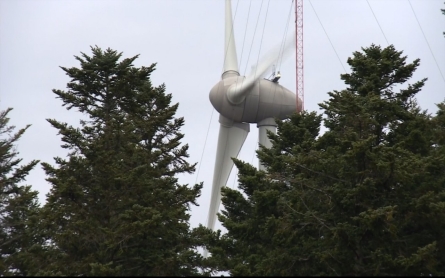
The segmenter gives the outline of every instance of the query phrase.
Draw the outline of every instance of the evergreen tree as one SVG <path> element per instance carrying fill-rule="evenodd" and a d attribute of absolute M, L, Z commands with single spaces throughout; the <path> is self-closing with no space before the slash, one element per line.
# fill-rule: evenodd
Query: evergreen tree
<path fill-rule="evenodd" d="M 90 119 L 81 122 L 81 128 L 76 128 L 51 118 L 47 121 L 62 134 L 63 148 L 70 150 L 67 160 L 56 156 L 57 167 L 42 163 L 52 185 L 42 215 L 48 242 L 46 256 L 48 264 L 39 274 L 60 275 L 196 275 L 201 258 L 194 248 L 199 244 L 189 229 L 189 210 L 199 196 L 202 185 L 189 186 L 178 184 L 177 175 L 181 173 L 192 173 L 195 166 L 186 162 L 188 146 L 180 143 L 183 136 L 179 131 L 184 122 L 183 118 L 174 118 L 178 104 L 171 105 L 171 95 L 165 93 L 165 85 L 153 87 L 150 80 L 151 73 L 155 70 L 155 63 L 148 67 L 134 67 L 133 63 L 139 56 L 121 60 L 122 54 L 110 49 L 104 51 L 97 47 L 92 47 L 92 57 L 84 54 L 75 57 L 80 63 L 80 68 L 62 68 L 71 79 L 67 91 L 53 90 L 68 109 L 76 108 Z"/>
<path fill-rule="evenodd" d="M 433 117 L 418 107 L 414 96 L 421 90 L 426 78 L 400 89 L 412 76 L 419 64 L 419 59 L 407 64 L 406 57 L 392 46 L 383 49 L 372 44 L 347 60 L 353 71 L 340 77 L 348 86 L 345 90 L 329 92 L 330 99 L 320 104 L 325 114 L 324 124 L 328 130 L 320 136 L 321 115 L 314 113 L 304 113 L 279 122 L 277 135 L 269 134 L 273 142 L 272 149 L 261 149 L 258 153 L 260 159 L 268 168 L 268 174 L 236 159 L 241 192 L 227 188 L 222 189 L 224 212 L 218 217 L 228 232 L 224 235 L 207 231 L 201 227 L 200 232 L 206 237 L 207 247 L 212 254 L 208 263 L 219 270 L 227 270 L 234 275 L 445 275 L 445 150 L 444 146 L 445 130 L 445 103 L 440 104 L 438 113 Z"/>
<path fill-rule="evenodd" d="M 33 255 L 30 252 L 34 245 L 41 243 L 35 229 L 38 221 L 37 215 L 39 207 L 37 201 L 37 192 L 31 190 L 31 186 L 20 186 L 19 183 L 23 182 L 28 174 L 39 161 L 34 160 L 24 165 L 20 165 L 23 159 L 17 158 L 16 143 L 20 138 L 29 126 L 19 130 L 18 132 L 14 133 L 15 127 L 8 124 L 9 120 L 8 115 L 12 107 L 0 112 L 0 219 L 0 276 L 4 275 L 8 276 L 13 275 L 25 276 L 34 270 L 36 266 L 31 261 Z"/>

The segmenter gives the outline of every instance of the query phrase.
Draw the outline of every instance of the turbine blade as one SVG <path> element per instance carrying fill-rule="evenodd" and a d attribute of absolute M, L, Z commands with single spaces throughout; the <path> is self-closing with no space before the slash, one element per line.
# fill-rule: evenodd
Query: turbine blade
<path fill-rule="evenodd" d="M 216 217 L 221 201 L 221 188 L 226 186 L 229 176 L 234 164 L 231 158 L 233 157 L 237 157 L 247 137 L 250 128 L 248 123 L 240 123 L 234 122 L 220 115 L 220 127 L 218 141 L 213 180 L 211 197 L 207 227 L 213 230 L 215 225 Z"/>
<path fill-rule="evenodd" d="M 225 5 L 225 43 L 224 52 L 225 56 L 224 57 L 224 67 L 222 77 L 223 79 L 229 76 L 235 75 L 238 76 L 239 74 L 236 49 L 235 44 L 234 33 L 232 13 L 231 4 L 231 0 L 226 0 Z"/>
<path fill-rule="evenodd" d="M 248 123 L 238 123 L 228 119 L 221 115 L 219 116 L 220 126 L 214 172 L 211 197 L 207 223 L 207 228 L 214 230 L 217 214 L 221 201 L 221 188 L 226 186 L 229 176 L 234 164 L 231 158 L 233 157 L 237 157 L 245 141 L 250 130 L 250 127 Z M 204 257 L 207 257 L 208 251 L 204 248 Z"/>
<path fill-rule="evenodd" d="M 227 94 L 229 101 L 234 104 L 238 104 L 244 101 L 245 97 L 251 88 L 257 80 L 261 78 L 277 59 L 280 53 L 281 45 L 277 45 L 269 51 L 266 55 L 264 55 L 256 67 L 248 74 L 244 80 L 241 80 L 231 86 L 228 91 Z M 288 58 L 294 53 L 295 47 L 295 33 L 291 37 L 286 39 L 286 43 L 283 48 L 282 57 L 282 61 Z"/>

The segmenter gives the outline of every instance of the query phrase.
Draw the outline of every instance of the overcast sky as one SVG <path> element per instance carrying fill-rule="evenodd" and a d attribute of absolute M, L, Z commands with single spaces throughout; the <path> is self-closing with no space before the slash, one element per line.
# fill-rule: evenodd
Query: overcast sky
<path fill-rule="evenodd" d="M 154 85 L 165 83 L 167 90 L 180 105 L 177 115 L 185 118 L 185 125 L 182 130 L 185 135 L 184 142 L 189 144 L 190 163 L 199 162 L 199 175 L 180 175 L 180 182 L 192 184 L 203 181 L 204 187 L 199 201 L 200 207 L 193 207 L 191 223 L 193 227 L 206 222 L 219 126 L 217 113 L 209 102 L 209 90 L 220 80 L 223 58 L 224 0 L 64 0 L 0 0 L 0 109 L 15 108 L 10 114 L 11 122 L 19 128 L 33 124 L 18 143 L 18 150 L 25 163 L 35 158 L 54 165 L 53 157 L 66 155 L 57 132 L 45 119 L 52 118 L 78 126 L 80 114 L 74 110 L 68 111 L 61 106 L 62 102 L 52 93 L 52 89 L 65 89 L 69 79 L 59 67 L 80 67 L 72 55 L 91 54 L 90 47 L 96 45 L 104 49 L 109 47 L 123 53 L 124 58 L 140 54 L 134 66 L 146 66 L 157 62 L 157 68 L 152 77 Z M 391 44 L 408 56 L 408 62 L 420 57 L 421 63 L 410 84 L 427 76 L 428 81 L 417 99 L 421 107 L 433 113 L 437 110 L 435 104 L 445 99 L 445 39 L 442 33 L 445 29 L 445 17 L 439 10 L 445 8 L 444 0 L 411 0 L 412 9 L 408 0 L 304 0 L 304 44 L 305 110 L 320 111 L 317 104 L 327 99 L 327 92 L 344 89 L 345 85 L 340 79 L 340 73 L 351 72 L 345 60 L 354 52 L 373 43 L 385 47 Z M 241 74 L 248 73 L 260 56 L 282 41 L 290 13 L 288 33 L 295 32 L 295 15 L 291 0 L 232 0 L 232 9 L 235 20 L 235 38 Z M 39 193 L 40 202 L 44 203 L 50 186 L 45 180 L 45 175 L 39 164 L 29 175 L 26 184 L 31 184 Z M 295 54 L 276 68 L 281 71 L 280 84 L 295 92 Z M 238 158 L 251 163 L 258 164 L 254 151 L 257 144 L 258 131 L 255 125 L 251 125 L 251 131 Z M 235 168 L 229 180 L 229 187 L 236 187 Z M 207 142 L 204 146 L 209 125 Z"/>

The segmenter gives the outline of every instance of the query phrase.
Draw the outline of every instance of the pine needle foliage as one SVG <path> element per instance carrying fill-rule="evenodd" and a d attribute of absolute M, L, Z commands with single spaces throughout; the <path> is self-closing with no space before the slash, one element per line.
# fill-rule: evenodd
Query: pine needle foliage
<path fill-rule="evenodd" d="M 421 62 L 417 59 L 408 64 L 406 56 L 391 45 L 385 48 L 373 45 L 356 52 L 347 61 L 353 71 L 340 76 L 347 86 L 345 90 L 328 92 L 329 99 L 319 104 L 325 115 L 306 112 L 278 122 L 278 131 L 276 135 L 269 133 L 274 146 L 270 149 L 261 148 L 258 152 L 259 160 L 267 166 L 267 173 L 239 160 L 234 160 L 239 172 L 240 191 L 225 187 L 222 191 L 224 210 L 218 217 L 228 233 L 206 231 L 202 226 L 200 231 L 206 238 L 208 250 L 212 253 L 208 263 L 220 271 L 229 271 L 231 275 L 280 275 L 284 276 L 305 275 L 434 275 L 445 275 L 445 102 L 438 105 L 438 112 L 434 115 L 429 114 L 417 105 L 415 97 L 427 80 L 407 83 Z M 319 134 L 322 120 L 328 131 Z"/>
<path fill-rule="evenodd" d="M 66 108 L 79 110 L 89 120 L 81 120 L 79 129 L 54 119 L 48 119 L 49 123 L 58 130 L 63 142 L 62 147 L 69 150 L 68 158 L 55 157 L 56 167 L 43 162 L 44 169 L 52 186 L 42 213 L 44 228 L 47 233 L 46 255 L 48 263 L 39 274 L 46 275 L 67 275 L 74 276 L 89 275 L 132 276 L 197 275 L 201 257 L 196 251 L 197 241 L 189 229 L 190 205 L 196 204 L 202 184 L 191 186 L 178 184 L 177 174 L 194 172 L 195 166 L 186 162 L 188 146 L 180 143 L 184 136 L 180 131 L 185 119 L 174 117 L 179 104 L 172 104 L 172 95 L 166 93 L 166 85 L 153 86 L 150 78 L 156 65 L 137 67 L 133 65 L 138 56 L 122 59 L 122 53 L 109 49 L 103 50 L 97 46 L 91 48 L 92 56 L 83 53 L 75 57 L 81 67 L 61 68 L 71 78 L 66 90 L 52 90 Z"/>

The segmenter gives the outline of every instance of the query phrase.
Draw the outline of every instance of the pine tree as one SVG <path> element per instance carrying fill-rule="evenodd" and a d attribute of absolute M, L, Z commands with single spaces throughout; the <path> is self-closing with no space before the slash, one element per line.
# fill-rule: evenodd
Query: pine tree
<path fill-rule="evenodd" d="M 181 173 L 192 173 L 195 166 L 186 162 L 188 146 L 180 143 L 183 136 L 179 131 L 184 122 L 183 118 L 174 118 L 178 104 L 171 105 L 171 95 L 165 93 L 165 85 L 153 87 L 150 80 L 151 73 L 155 70 L 155 63 L 148 67 L 134 67 L 133 63 L 139 56 L 121 60 L 122 54 L 110 49 L 104 51 L 97 47 L 92 47 L 92 57 L 84 54 L 75 57 L 80 63 L 80 68 L 62 68 L 71 79 L 67 91 L 53 90 L 67 108 L 76 108 L 90 119 L 81 122 L 81 128 L 76 128 L 51 118 L 47 121 L 62 134 L 63 147 L 71 151 L 66 159 L 55 157 L 58 168 L 43 162 L 44 169 L 52 186 L 42 213 L 48 240 L 47 265 L 39 274 L 62 275 L 196 275 L 201 258 L 194 248 L 199 245 L 189 228 L 189 209 L 199 195 L 202 185 L 189 186 L 178 184 L 177 175 Z"/>
<path fill-rule="evenodd" d="M 0 276 L 4 275 L 8 276 L 12 275 L 25 276 L 34 270 L 36 266 L 31 262 L 32 256 L 31 249 L 37 244 L 41 243 L 36 231 L 36 227 L 38 220 L 37 216 L 39 207 L 37 200 L 37 192 L 32 190 L 30 186 L 22 186 L 18 184 L 25 181 L 26 177 L 39 161 L 34 160 L 24 165 L 20 165 L 23 159 L 17 158 L 17 142 L 29 126 L 19 130 L 18 132 L 14 133 L 15 127 L 8 124 L 9 120 L 8 115 L 12 107 L 0 112 L 0 219 Z"/>
<path fill-rule="evenodd" d="M 443 235 L 445 227 L 445 199 L 444 104 L 439 104 L 439 112 L 433 117 L 418 107 L 415 98 L 427 79 L 402 87 L 412 76 L 420 61 L 406 62 L 407 57 L 390 46 L 383 49 L 372 44 L 347 60 L 353 71 L 340 77 L 348 86 L 345 90 L 329 92 L 330 99 L 320 104 L 325 114 L 324 124 L 328 130 L 323 135 L 319 134 L 321 116 L 314 113 L 304 113 L 278 123 L 278 135 L 270 134 L 273 144 L 271 149 L 261 149 L 258 153 L 260 159 L 268 168 L 268 173 L 264 173 L 241 161 L 235 161 L 239 171 L 240 192 L 226 188 L 222 191 L 224 208 L 220 220 L 228 231 L 226 235 L 200 230 L 206 237 L 208 249 L 213 254 L 209 263 L 220 270 L 227 270 L 236 275 L 445 275 L 445 241 Z"/>

